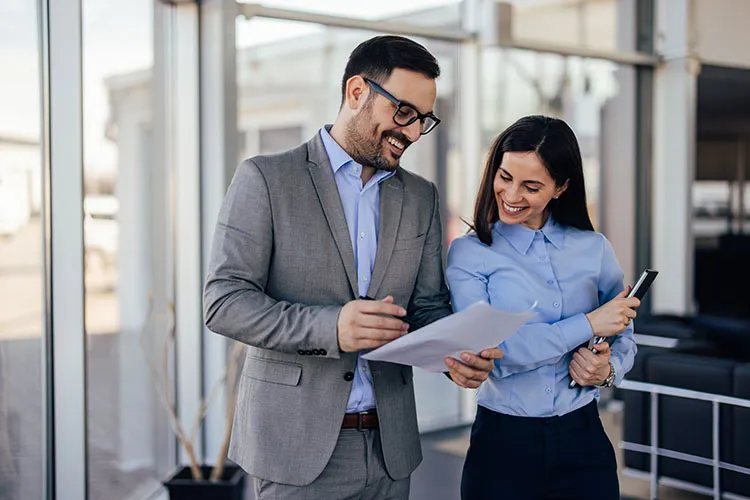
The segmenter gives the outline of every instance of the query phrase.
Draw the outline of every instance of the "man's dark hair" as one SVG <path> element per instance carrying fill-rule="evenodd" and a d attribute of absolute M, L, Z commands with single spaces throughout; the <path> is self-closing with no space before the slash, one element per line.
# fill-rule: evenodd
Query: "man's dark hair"
<path fill-rule="evenodd" d="M 395 68 L 399 68 L 417 72 L 435 80 L 440 74 L 440 69 L 436 59 L 425 47 L 418 43 L 405 37 L 388 35 L 374 37 L 363 42 L 354 49 L 350 55 L 341 84 L 342 104 L 345 97 L 346 83 L 352 76 L 360 75 L 381 84 L 387 80 Z"/>

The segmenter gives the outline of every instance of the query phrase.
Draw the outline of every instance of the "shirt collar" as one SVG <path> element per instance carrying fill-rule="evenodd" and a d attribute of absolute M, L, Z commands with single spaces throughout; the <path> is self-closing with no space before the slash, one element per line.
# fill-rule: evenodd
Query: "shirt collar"
<path fill-rule="evenodd" d="M 336 174 L 340 169 L 348 164 L 357 172 L 361 171 L 361 165 L 356 162 L 332 137 L 329 132 L 331 125 L 326 125 L 320 129 L 320 134 L 334 174 Z M 372 178 L 378 183 L 395 174 L 395 170 L 390 172 L 383 170 L 377 170 Z"/>
<path fill-rule="evenodd" d="M 532 243 L 537 232 L 541 232 L 546 239 L 554 246 L 558 249 L 561 249 L 564 236 L 563 228 L 550 216 L 544 226 L 539 230 L 533 230 L 521 224 L 517 224 L 507 225 L 498 220 L 495 225 L 492 231 L 505 238 L 520 254 L 526 255 Z"/>

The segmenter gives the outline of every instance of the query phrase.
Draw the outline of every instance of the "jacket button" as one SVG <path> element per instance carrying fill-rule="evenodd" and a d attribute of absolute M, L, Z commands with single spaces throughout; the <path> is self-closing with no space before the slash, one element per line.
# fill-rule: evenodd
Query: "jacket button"
<path fill-rule="evenodd" d="M 297 353 L 302 356 L 306 354 L 304 350 L 298 350 Z"/>
<path fill-rule="evenodd" d="M 352 381 L 354 378 L 354 373 L 352 372 L 346 372 L 344 376 L 344 380 L 350 382 L 348 381 Z"/>
<path fill-rule="evenodd" d="M 327 353 L 328 352 L 324 349 L 321 349 L 320 348 L 319 353 L 321 356 L 325 356 Z"/>
<path fill-rule="evenodd" d="M 316 355 L 320 355 L 320 351 L 317 349 L 313 349 L 312 352 L 312 354 L 318 356 Z"/>
<path fill-rule="evenodd" d="M 311 355 L 314 353 L 310 350 L 306 350 L 305 353 L 307 355 Z"/>

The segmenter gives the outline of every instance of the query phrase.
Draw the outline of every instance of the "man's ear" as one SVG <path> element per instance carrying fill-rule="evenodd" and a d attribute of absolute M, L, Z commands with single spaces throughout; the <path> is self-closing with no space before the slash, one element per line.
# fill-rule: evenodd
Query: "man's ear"
<path fill-rule="evenodd" d="M 346 106 L 353 110 L 357 110 L 363 107 L 369 93 L 369 87 L 361 75 L 354 75 L 347 80 L 345 90 L 345 102 Z"/>

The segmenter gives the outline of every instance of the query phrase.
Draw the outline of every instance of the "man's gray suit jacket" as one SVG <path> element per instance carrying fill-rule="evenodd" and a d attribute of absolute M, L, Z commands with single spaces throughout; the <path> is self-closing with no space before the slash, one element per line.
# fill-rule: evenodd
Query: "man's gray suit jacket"
<path fill-rule="evenodd" d="M 351 240 L 333 172 L 319 133 L 311 141 L 285 153 L 248 159 L 239 165 L 223 202 L 215 232 L 204 292 L 204 320 L 210 330 L 249 345 L 238 390 L 229 457 L 253 476 L 284 484 L 307 485 L 320 475 L 333 453 L 347 404 L 358 354 L 340 351 L 337 336 L 337 318 L 343 305 L 357 297 L 357 277 Z M 379 236 L 369 295 L 379 299 L 391 294 L 407 311 L 411 331 L 450 314 L 449 294 L 444 281 L 438 195 L 434 184 L 399 167 L 394 175 L 381 183 Z M 385 464 L 389 475 L 396 480 L 408 477 L 421 461 L 411 367 L 381 362 L 370 362 Z"/>

